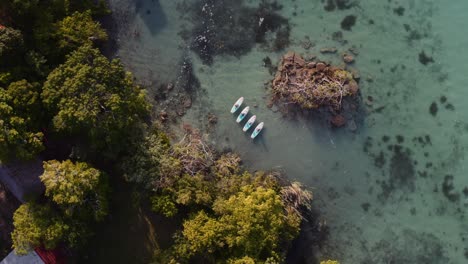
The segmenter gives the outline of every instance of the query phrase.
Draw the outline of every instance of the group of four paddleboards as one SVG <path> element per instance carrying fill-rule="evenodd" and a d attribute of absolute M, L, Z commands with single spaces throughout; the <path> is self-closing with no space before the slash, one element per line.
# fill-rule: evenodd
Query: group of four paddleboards
<path fill-rule="evenodd" d="M 256 119 L 256 115 L 253 115 L 247 122 L 243 127 L 243 131 L 245 132 L 250 129 L 250 127 L 254 124 Z M 246 106 L 239 115 L 236 120 L 237 123 L 240 123 L 247 115 L 249 111 L 249 106 Z M 240 97 L 235 103 L 231 109 L 231 113 L 234 113 L 239 109 L 243 102 L 244 98 Z M 251 136 L 252 140 L 253 139 L 260 133 L 263 128 L 264 124 L 265 123 L 261 122 L 256 127 Z"/>

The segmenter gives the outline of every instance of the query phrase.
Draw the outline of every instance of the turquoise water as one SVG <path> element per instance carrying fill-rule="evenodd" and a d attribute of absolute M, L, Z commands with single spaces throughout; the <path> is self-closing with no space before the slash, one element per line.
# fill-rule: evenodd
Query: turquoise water
<path fill-rule="evenodd" d="M 271 3 L 273 1 L 139 0 L 111 0 L 113 18 L 118 26 L 114 32 L 118 47 L 116 53 L 155 99 L 155 118 L 164 110 L 170 115 L 178 116 L 171 107 L 178 96 L 191 97 L 191 105 L 179 122 L 171 123 L 180 135 L 183 122 L 202 130 L 207 140 L 220 149 L 232 149 L 240 154 L 246 166 L 252 169 L 281 168 L 291 179 L 303 182 L 313 191 L 315 202 L 330 229 L 329 239 L 318 253 L 325 258 L 334 258 L 346 263 L 468 263 L 468 222 L 465 216 L 468 205 L 468 181 L 465 157 L 468 140 L 468 108 L 463 104 L 468 95 L 466 85 L 468 78 L 468 34 L 464 34 L 468 26 L 468 2 L 460 0 L 444 1 L 427 0 L 387 1 L 357 0 L 353 1 L 285 0 L 270 8 L 270 13 L 258 12 L 259 2 Z M 352 67 L 360 71 L 361 114 L 341 129 L 332 129 L 318 114 L 284 117 L 276 108 L 268 109 L 269 91 L 264 84 L 273 78 L 263 60 L 269 56 L 274 66 L 285 51 L 292 50 L 305 56 L 316 55 L 323 60 L 341 64 L 341 55 L 352 47 L 359 52 Z M 245 103 L 265 126 L 260 138 L 253 143 L 228 111 L 239 96 L 245 96 Z M 281 51 L 274 50 L 276 33 L 266 32 L 263 43 L 255 43 L 254 25 L 259 17 L 280 21 L 275 32 L 289 30 L 289 45 Z M 310 255 L 315 246 L 305 238 L 294 261 L 310 263 Z M 168 94 L 169 103 L 156 96 L 169 85 L 175 87 Z M 215 126 L 208 125 L 207 113 L 215 114 L 219 120 Z M 335 47 L 339 50 L 334 54 L 320 54 L 320 48 Z M 199 51 L 204 39 L 214 40 L 205 50 Z M 229 29 L 231 21 L 239 23 Z M 187 75 L 187 69 L 192 69 L 192 75 Z"/>

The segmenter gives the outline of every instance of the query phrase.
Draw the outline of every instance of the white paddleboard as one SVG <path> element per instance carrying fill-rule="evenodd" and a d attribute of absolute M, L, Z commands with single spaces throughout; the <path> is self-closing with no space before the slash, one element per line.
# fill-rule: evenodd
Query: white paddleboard
<path fill-rule="evenodd" d="M 247 115 L 249 111 L 249 107 L 247 107 L 249 106 L 245 107 L 239 115 L 236 121 L 238 123 L 240 123 Z"/>
<path fill-rule="evenodd" d="M 235 103 L 232 107 L 231 109 L 231 113 L 235 113 L 240 107 L 242 104 L 244 100 L 244 97 L 240 97 Z"/>
<path fill-rule="evenodd" d="M 244 133 L 245 132 L 250 129 L 250 128 L 254 123 L 256 119 L 256 115 L 253 115 L 247 122 L 244 126 L 243 129 Z"/>
<path fill-rule="evenodd" d="M 264 122 L 261 122 L 261 123 L 257 125 L 251 136 L 252 140 L 253 139 L 258 136 L 258 134 L 262 131 L 264 124 Z"/>

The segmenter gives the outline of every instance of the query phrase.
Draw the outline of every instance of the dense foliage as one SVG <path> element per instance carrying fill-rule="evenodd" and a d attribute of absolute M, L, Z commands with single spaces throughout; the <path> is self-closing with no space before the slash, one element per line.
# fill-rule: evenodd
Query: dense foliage
<path fill-rule="evenodd" d="M 162 133 L 153 130 L 145 139 L 139 150 L 135 152 L 123 166 L 129 180 L 137 182 L 153 191 L 151 199 L 153 210 L 172 218 L 181 209 L 190 212 L 183 222 L 182 230 L 176 234 L 176 242 L 168 252 L 157 255 L 157 261 L 179 263 L 189 262 L 194 259 L 201 259 L 208 263 L 242 263 L 247 260 L 253 263 L 260 263 L 268 261 L 281 262 L 285 256 L 284 246 L 298 234 L 302 217 L 299 209 L 307 207 L 312 197 L 297 184 L 281 186 L 273 173 L 259 173 L 252 174 L 241 169 L 240 164 L 241 160 L 237 155 L 230 153 L 219 155 L 203 142 L 197 131 L 188 131 L 187 135 L 178 143 L 170 146 Z M 169 160 L 178 166 L 165 166 L 165 173 L 161 173 L 161 160 Z"/>
<path fill-rule="evenodd" d="M 167 177 L 169 171 L 176 171 L 176 168 L 179 167 L 177 161 L 169 157 L 168 153 L 170 149 L 170 143 L 168 138 L 163 133 L 159 133 L 157 130 L 153 130 L 153 132 L 148 135 L 141 141 L 136 144 L 135 149 L 132 150 L 132 155 L 125 159 L 124 159 L 122 167 L 124 172 L 124 176 L 127 180 L 141 184 L 148 188 L 158 188 L 164 186 L 164 181 Z"/>
<path fill-rule="evenodd" d="M 14 75 L 20 75 L 19 72 L 21 71 L 19 67 L 18 61 L 22 61 L 22 54 L 24 51 L 24 44 L 23 37 L 21 31 L 8 27 L 0 27 L 0 85 L 7 85 L 12 80 Z"/>
<path fill-rule="evenodd" d="M 0 88 L 0 160 L 7 161 L 13 158 L 26 159 L 30 159 L 43 149 L 42 140 L 43 134 L 40 130 L 40 126 L 37 122 L 40 118 L 40 102 L 38 84 L 29 84 L 26 80 L 10 83 L 7 89 Z"/>
<path fill-rule="evenodd" d="M 20 31 L 12 28 L 6 27 L 2 27 L 4 28 L 0 28 L 0 56 L 1 60 L 0 61 L 1 65 L 6 65 L 9 59 L 13 58 L 12 54 L 13 55 L 23 48 L 24 43 L 23 41 L 23 37 Z"/>
<path fill-rule="evenodd" d="M 86 45 L 73 52 L 66 62 L 52 71 L 44 84 L 42 95 L 43 102 L 48 111 L 53 117 L 53 128 L 58 131 L 83 136 L 94 150 L 105 151 L 104 154 L 113 155 L 117 154 L 125 144 L 123 140 L 129 135 L 137 124 L 147 115 L 149 106 L 146 100 L 144 91 L 134 84 L 131 75 L 123 69 L 122 64 L 117 60 L 108 61 L 98 50 Z"/>
<path fill-rule="evenodd" d="M 15 60 L 0 60 L 0 80 L 13 81 L 25 78 L 31 81 L 42 81 L 50 69 L 63 62 L 65 56 L 71 49 L 87 42 L 105 39 L 105 34 L 97 23 L 89 20 L 89 11 L 93 14 L 102 14 L 106 12 L 104 1 L 82 0 L 2 0 L 0 4 L 0 27 L 5 26 L 0 32 L 0 50 L 9 50 L 7 56 Z M 78 18 L 83 21 L 73 25 L 70 21 L 78 22 Z M 91 29 L 81 28 L 76 26 L 85 26 Z M 3 59 L 3 51 L 0 55 Z M 3 44 L 7 48 L 2 48 Z"/>
<path fill-rule="evenodd" d="M 226 199 L 222 198 L 216 200 L 212 207 L 214 213 L 212 217 L 201 210 L 195 216 L 184 222 L 182 236 L 175 248 L 178 256 L 187 258 L 208 252 L 220 260 L 225 259 L 229 261 L 248 256 L 256 261 L 264 261 L 268 259 L 280 262 L 282 258 L 278 251 L 280 241 L 284 238 L 288 240 L 294 238 L 298 231 L 301 218 L 297 215 L 284 213 L 284 206 L 279 195 L 272 189 L 249 185 L 241 187 L 240 191 Z"/>
<path fill-rule="evenodd" d="M 44 162 L 44 173 L 39 177 L 45 186 L 46 194 L 51 200 L 39 204 L 32 202 L 24 204 L 15 212 L 14 219 L 15 230 L 12 234 L 13 246 L 17 254 L 26 254 L 29 249 L 39 246 L 44 246 L 49 249 L 55 248 L 60 242 L 72 248 L 81 246 L 93 232 L 89 228 L 92 223 L 103 220 L 108 211 L 107 204 L 107 197 L 108 191 L 107 178 L 98 170 L 85 163 L 80 162 L 74 163 L 68 160 L 63 162 L 53 161 Z"/>
<path fill-rule="evenodd" d="M 106 13 L 103 1 L 84 0 L 1 0 L 0 5 L 0 146 L 0 160 L 5 162 L 15 159 L 29 159 L 35 156 L 44 149 L 43 140 L 48 136 L 43 134 L 47 129 L 48 120 L 54 113 L 45 113 L 40 97 L 42 90 L 42 85 L 50 71 L 60 64 L 64 62 L 66 55 L 82 45 L 91 45 L 107 39 L 107 35 L 100 25 L 92 19 L 92 15 Z"/>
<path fill-rule="evenodd" d="M 77 142 L 87 147 L 82 151 L 93 150 L 103 156 L 110 153 L 116 158 L 120 149 L 124 148 L 127 136 L 133 134 L 133 127 L 139 127 L 148 112 L 148 105 L 143 91 L 133 83 L 131 75 L 125 71 L 118 60 L 109 61 L 94 46 L 107 39 L 107 35 L 98 22 L 93 21 L 93 16 L 105 13 L 104 1 L 84 0 L 1 0 L 0 5 L 0 161 L 6 162 L 16 159 L 30 159 L 35 157 L 47 147 L 61 145 L 54 140 L 66 141 L 73 146 Z M 45 186 L 45 197 L 24 204 L 16 211 L 14 222 L 15 230 L 12 234 L 13 246 L 20 255 L 37 246 L 53 248 L 59 244 L 74 248 L 81 246 L 92 233 L 91 225 L 104 219 L 108 212 L 107 198 L 109 190 L 105 174 L 86 163 L 67 160 L 63 162 L 53 160 L 44 163 L 44 174 L 40 177 Z M 64 155 L 75 156 L 69 152 Z M 55 156 L 49 151 L 48 156 Z"/>
<path fill-rule="evenodd" d="M 44 173 L 39 177 L 45 186 L 46 190 L 45 195 L 62 208 L 68 216 L 76 215 L 77 211 L 81 211 L 81 213 L 90 214 L 97 220 L 100 220 L 108 213 L 106 196 L 107 186 L 105 177 L 102 172 L 91 167 L 87 163 L 79 162 L 74 163 L 69 160 L 62 162 L 54 160 L 44 163 Z"/>
<path fill-rule="evenodd" d="M 69 232 L 70 227 L 59 217 L 49 205 L 41 205 L 34 203 L 25 203 L 18 208 L 14 215 L 14 223 L 15 229 L 12 234 L 13 246 L 17 254 L 26 254 L 27 252 L 35 247 L 42 245 L 48 249 L 54 249 L 59 243 L 64 241 L 65 234 Z"/>
<path fill-rule="evenodd" d="M 103 30 L 98 22 L 93 21 L 90 10 L 81 13 L 77 11 L 71 15 L 66 17 L 61 21 L 57 23 L 57 34 L 59 41 L 59 47 L 65 51 L 71 51 L 85 45 L 91 45 L 97 41 L 103 41 L 107 40 L 107 33 Z"/>

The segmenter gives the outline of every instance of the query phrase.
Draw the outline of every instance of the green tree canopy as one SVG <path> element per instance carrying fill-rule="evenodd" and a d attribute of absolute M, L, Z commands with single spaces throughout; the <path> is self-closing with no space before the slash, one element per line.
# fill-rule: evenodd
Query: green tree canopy
<path fill-rule="evenodd" d="M 242 187 L 240 192 L 226 199 L 222 198 L 215 201 L 213 207 L 214 215 L 212 216 L 200 210 L 195 216 L 184 222 L 182 234 L 175 248 L 177 255 L 183 259 L 189 259 L 193 256 L 199 256 L 208 253 L 218 261 L 222 260 L 226 262 L 230 259 L 253 259 L 257 262 L 263 262 L 268 259 L 281 260 L 282 258 L 278 252 L 280 241 L 285 238 L 290 239 L 297 235 L 301 218 L 294 214 L 286 214 L 280 196 L 271 189 L 249 185 Z"/>
<path fill-rule="evenodd" d="M 24 52 L 24 44 L 23 37 L 22 33 L 18 30 L 8 27 L 0 27 L 0 85 L 6 85 L 14 79 L 22 70 L 20 66 L 23 60 L 22 56 Z"/>
<path fill-rule="evenodd" d="M 8 87 L 7 92 L 11 99 L 10 102 L 11 106 L 15 109 L 15 113 L 20 116 L 26 119 L 30 119 L 34 123 L 39 126 L 40 125 L 41 113 L 40 88 L 37 83 L 30 83 L 25 80 L 15 82 L 11 83 Z"/>
<path fill-rule="evenodd" d="M 324 260 L 326 261 L 321 261 L 320 264 L 339 264 L 339 262 L 335 260 Z"/>
<path fill-rule="evenodd" d="M 46 187 L 46 196 L 51 198 L 53 202 L 65 209 L 65 213 L 70 216 L 75 216 L 77 210 L 82 211 L 86 215 L 92 214 L 96 220 L 101 220 L 107 213 L 108 209 L 106 196 L 107 192 L 107 186 L 102 172 L 89 166 L 87 163 L 79 162 L 74 163 L 69 160 L 61 162 L 53 160 L 44 162 L 44 173 L 39 177 Z"/>
<path fill-rule="evenodd" d="M 6 63 L 6 60 L 10 57 L 7 57 L 16 51 L 14 50 L 18 50 L 22 48 L 24 44 L 23 41 L 23 37 L 20 31 L 12 28 L 6 27 L 0 27 L 0 62 L 2 65 Z"/>
<path fill-rule="evenodd" d="M 40 121 L 40 106 L 38 86 L 35 84 L 31 84 L 24 80 L 11 83 L 7 89 L 0 88 L 0 160 L 7 161 L 14 158 L 25 159 L 31 159 L 38 153 L 43 150 L 42 140 L 43 136 L 39 129 Z"/>
<path fill-rule="evenodd" d="M 83 45 L 87 44 L 91 45 L 95 41 L 103 41 L 107 40 L 107 34 L 102 28 L 99 22 L 93 21 L 90 10 L 83 12 L 76 12 L 57 23 L 57 34 L 59 41 L 59 47 L 65 51 L 70 51 L 74 50 Z"/>
<path fill-rule="evenodd" d="M 0 15 L 3 19 L 2 24 L 9 26 L 0 30 L 0 85 L 6 85 L 10 81 L 19 80 L 25 78 L 29 80 L 42 81 L 52 69 L 65 60 L 65 56 L 81 44 L 88 43 L 93 39 L 97 40 L 105 39 L 106 35 L 97 22 L 92 22 L 91 15 L 100 15 L 108 13 L 104 0 L 2 0 L 0 4 Z M 13 49 L 8 54 L 13 59 L 4 59 L 1 51 L 5 44 Z M 21 31 L 24 38 L 20 39 L 19 31 L 8 28 L 13 27 Z"/>
<path fill-rule="evenodd" d="M 33 203 L 25 203 L 18 208 L 14 214 L 13 219 L 13 223 L 15 228 L 11 235 L 12 237 L 13 247 L 18 255 L 26 254 L 27 252 L 35 247 L 42 245 L 49 249 L 55 248 L 58 243 L 64 240 L 66 235 L 69 231 L 70 227 L 62 221 L 48 205 L 40 205 Z"/>
<path fill-rule="evenodd" d="M 163 133 L 154 128 L 149 131 L 149 133 L 143 139 L 133 143 L 134 149 L 130 151 L 130 155 L 123 160 L 122 169 L 124 172 L 124 177 L 129 181 L 138 183 L 149 189 L 157 189 L 166 187 L 178 177 L 181 172 L 180 163 L 177 159 L 173 158 L 170 154 L 170 143 L 168 137 Z"/>
<path fill-rule="evenodd" d="M 115 154 L 120 151 L 127 141 L 126 136 L 148 113 L 149 105 L 146 100 L 144 91 L 134 84 L 131 74 L 125 71 L 119 60 L 108 61 L 98 50 L 86 45 L 73 52 L 66 62 L 58 67 L 50 73 L 44 85 L 42 95 L 43 102 L 53 117 L 53 127 L 58 131 L 70 132 L 79 135 L 84 135 L 94 149 L 101 150 L 107 150 L 106 154 Z"/>

